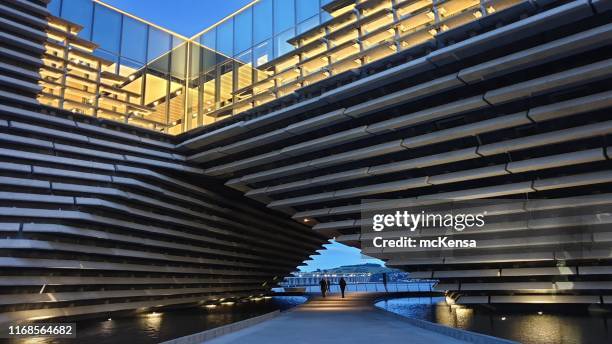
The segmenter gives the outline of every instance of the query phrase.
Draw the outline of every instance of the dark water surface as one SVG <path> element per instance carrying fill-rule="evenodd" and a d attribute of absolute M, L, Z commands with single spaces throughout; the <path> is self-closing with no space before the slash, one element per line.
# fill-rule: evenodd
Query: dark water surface
<path fill-rule="evenodd" d="M 25 340 L 13 340 L 8 343 L 46 344 L 65 343 L 92 344 L 144 344 L 155 343 L 203 331 L 278 310 L 282 311 L 303 303 L 308 299 L 304 297 L 272 297 L 274 298 L 232 304 L 220 305 L 214 308 L 197 307 L 172 310 L 126 317 L 114 316 L 111 320 L 105 319 L 93 319 L 77 321 L 77 339 L 69 339 L 34 338 Z"/>
<path fill-rule="evenodd" d="M 612 312 L 593 311 L 582 305 L 530 305 L 491 309 L 476 307 L 450 306 L 445 303 L 444 298 L 438 297 L 417 297 L 411 298 L 392 299 L 378 302 L 375 306 L 404 316 L 433 322 L 448 326 L 514 340 L 526 344 L 583 344 L 612 343 Z"/>

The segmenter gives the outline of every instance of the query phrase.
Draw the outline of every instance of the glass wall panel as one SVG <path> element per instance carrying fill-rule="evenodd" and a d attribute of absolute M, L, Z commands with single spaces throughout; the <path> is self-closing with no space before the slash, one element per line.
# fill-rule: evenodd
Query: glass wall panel
<path fill-rule="evenodd" d="M 320 8 L 319 5 L 319 0 L 295 0 L 296 2 L 297 22 L 301 22 L 317 14 L 318 14 Z"/>
<path fill-rule="evenodd" d="M 189 49 L 190 55 L 189 62 L 190 62 L 188 74 L 189 78 L 187 86 L 186 114 L 191 121 L 187 123 L 189 130 L 200 125 L 201 121 L 197 115 L 202 113 L 200 103 L 201 105 L 201 99 L 198 94 L 201 94 L 200 83 L 203 79 L 201 78 L 202 56 L 202 52 L 203 48 L 198 44 L 193 43 L 189 43 Z"/>
<path fill-rule="evenodd" d="M 121 55 L 123 56 L 139 62 L 146 62 L 147 26 L 143 23 L 128 17 L 124 16 L 121 47 Z"/>
<path fill-rule="evenodd" d="M 294 0 L 274 0 L 274 32 L 279 33 L 284 31 L 294 26 L 295 24 L 295 13 Z"/>
<path fill-rule="evenodd" d="M 121 34 L 121 14 L 101 5 L 97 4 L 95 6 L 92 40 L 98 44 L 101 48 L 114 53 L 118 53 L 119 51 L 120 38 Z"/>
<path fill-rule="evenodd" d="M 125 58 L 121 58 L 120 61 L 119 74 L 122 76 L 128 77 L 133 74 L 139 70 L 143 67 L 143 63 L 135 61 L 130 60 Z"/>
<path fill-rule="evenodd" d="M 93 2 L 90 0 L 63 0 L 62 8 L 61 9 L 62 13 L 61 16 L 66 19 L 70 21 L 74 22 L 84 27 L 83 28 L 78 35 L 83 38 L 89 40 L 91 39 L 91 33 L 93 13 Z"/>
<path fill-rule="evenodd" d="M 235 19 L 234 30 L 234 50 L 236 53 L 240 53 L 252 47 L 252 29 L 253 23 L 252 8 L 249 8 L 236 15 Z"/>
<path fill-rule="evenodd" d="M 216 28 L 207 32 L 200 36 L 200 43 L 204 46 L 214 50 L 216 47 Z"/>
<path fill-rule="evenodd" d="M 157 111 L 158 115 L 166 112 L 161 110 L 163 110 L 167 91 L 168 82 L 164 76 L 155 75 L 148 73 L 146 76 L 145 97 L 144 101 L 144 105 L 149 106 L 153 106 Z M 165 120 L 162 118 L 155 119 L 160 122 L 162 122 Z"/>
<path fill-rule="evenodd" d="M 110 65 L 108 65 L 102 64 L 102 70 L 105 71 L 112 73 L 117 73 L 118 59 L 117 55 L 109 53 L 103 50 L 94 50 L 94 55 L 106 60 L 114 62 Z"/>
<path fill-rule="evenodd" d="M 273 33 L 273 21 L 271 20 L 273 11 L 273 0 L 263 0 L 253 5 L 254 27 L 254 42 L 255 44 L 267 39 L 271 38 Z"/>
<path fill-rule="evenodd" d="M 172 53 L 171 60 L 171 74 L 174 78 L 178 78 L 184 83 L 186 76 L 187 49 L 188 43 L 184 43 L 179 46 L 173 49 L 171 55 Z"/>
<path fill-rule="evenodd" d="M 237 73 L 239 74 L 237 75 L 238 83 L 235 90 L 239 90 L 249 86 L 252 84 L 253 73 L 252 62 L 252 54 L 251 50 L 249 50 L 236 57 Z"/>
<path fill-rule="evenodd" d="M 171 36 L 165 32 L 153 27 L 149 28 L 148 44 L 147 61 L 149 62 L 160 57 L 165 54 L 170 50 Z"/>
<path fill-rule="evenodd" d="M 203 85 L 201 89 L 203 93 L 202 98 L 204 112 L 214 111 L 217 100 L 216 93 L 216 70 L 217 54 L 212 50 L 204 48 L 201 52 L 202 56 L 202 76 L 201 76 Z"/>
<path fill-rule="evenodd" d="M 320 24 L 319 18 L 318 14 L 298 24 L 297 29 L 297 33 L 300 34 L 307 31 L 312 28 L 315 27 Z"/>
<path fill-rule="evenodd" d="M 292 28 L 276 36 L 275 41 L 275 57 L 281 56 L 284 54 L 289 52 L 294 49 L 294 46 L 287 42 L 287 41 L 295 36 L 294 28 Z"/>
<path fill-rule="evenodd" d="M 219 79 L 220 83 L 219 92 L 219 107 L 223 107 L 232 103 L 233 99 L 233 72 L 234 64 L 232 60 L 228 60 L 223 64 L 219 68 L 220 77 Z"/>
<path fill-rule="evenodd" d="M 256 68 L 272 60 L 273 56 L 273 48 L 272 39 L 257 45 L 254 49 L 254 56 L 253 60 Z"/>
<path fill-rule="evenodd" d="M 56 16 L 60 16 L 61 0 L 52 0 L 47 6 L 48 9 L 52 15 Z"/>
<path fill-rule="evenodd" d="M 223 23 L 217 27 L 217 48 L 216 50 L 223 54 L 227 56 L 233 56 L 233 18 Z"/>
<path fill-rule="evenodd" d="M 184 43 L 185 43 L 185 40 L 181 38 L 176 36 L 172 36 L 172 48 L 175 48 Z"/>

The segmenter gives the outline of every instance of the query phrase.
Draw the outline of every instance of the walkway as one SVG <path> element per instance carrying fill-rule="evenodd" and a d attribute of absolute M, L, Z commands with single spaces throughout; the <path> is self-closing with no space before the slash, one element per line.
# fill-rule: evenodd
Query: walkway
<path fill-rule="evenodd" d="M 432 344 L 438 343 L 451 344 L 464 342 L 442 334 L 417 327 L 410 324 L 397 316 L 378 309 L 373 306 L 373 301 L 383 294 L 377 293 L 350 293 L 345 300 L 336 295 L 325 298 L 315 297 L 306 303 L 267 321 L 215 339 L 205 343 L 222 344 L 232 343 L 249 344 L 257 344 L 261 343 L 270 344 L 314 344 L 338 343 L 365 344 L 406 343 L 417 344 L 421 343 Z"/>

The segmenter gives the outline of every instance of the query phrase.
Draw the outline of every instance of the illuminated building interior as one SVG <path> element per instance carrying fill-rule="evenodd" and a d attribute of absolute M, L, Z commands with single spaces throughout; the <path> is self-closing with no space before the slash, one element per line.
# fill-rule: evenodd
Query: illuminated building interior
<path fill-rule="evenodd" d="M 454 0 L 444 1 L 422 0 L 361 0 L 357 1 L 303 0 L 258 0 L 191 38 L 183 37 L 96 0 L 51 0 L 49 11 L 56 16 L 51 19 L 42 74 L 44 88 L 39 98 L 41 103 L 75 112 L 124 122 L 172 134 L 177 134 L 212 123 L 280 98 L 289 97 L 296 90 L 434 39 L 437 35 L 523 1 L 519 0 Z"/>

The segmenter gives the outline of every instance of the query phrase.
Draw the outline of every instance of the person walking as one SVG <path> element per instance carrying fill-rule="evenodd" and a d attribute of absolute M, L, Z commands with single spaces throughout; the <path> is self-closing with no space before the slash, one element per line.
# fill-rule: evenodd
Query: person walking
<path fill-rule="evenodd" d="M 387 273 L 383 273 L 382 276 L 382 280 L 385 291 L 386 292 L 388 293 L 387 282 Z"/>
<path fill-rule="evenodd" d="M 325 279 L 324 278 L 320 280 L 319 285 L 320 283 L 320 288 L 322 296 L 325 297 L 326 297 L 327 287 L 327 283 Z"/>
<path fill-rule="evenodd" d="M 347 283 L 343 277 L 341 277 L 339 281 L 339 285 L 341 293 L 341 297 L 344 298 L 345 296 L 345 290 Z"/>

